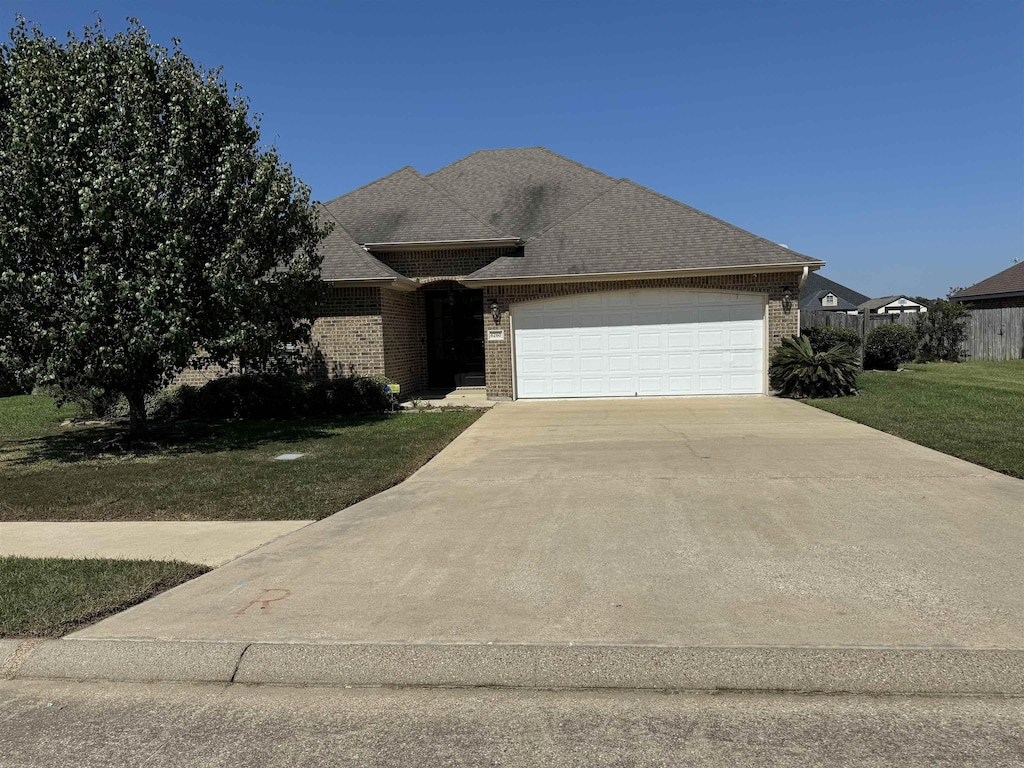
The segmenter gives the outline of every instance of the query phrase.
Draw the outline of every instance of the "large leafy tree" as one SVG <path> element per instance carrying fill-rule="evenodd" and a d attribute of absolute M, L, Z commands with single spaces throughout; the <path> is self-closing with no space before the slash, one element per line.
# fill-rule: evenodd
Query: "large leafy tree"
<path fill-rule="evenodd" d="M 62 43 L 20 20 L 0 49 L 0 364 L 63 390 L 85 387 L 127 397 L 133 431 L 145 426 L 145 397 L 197 359 L 211 363 L 265 359 L 287 344 L 308 338 L 308 320 L 320 293 L 318 245 L 328 231 L 310 201 L 310 193 L 274 151 L 260 144 L 259 125 L 237 87 L 229 89 L 220 72 L 193 63 L 175 39 L 171 50 L 156 45 L 137 20 L 129 19 L 128 30 L 109 36 L 98 23 Z"/>

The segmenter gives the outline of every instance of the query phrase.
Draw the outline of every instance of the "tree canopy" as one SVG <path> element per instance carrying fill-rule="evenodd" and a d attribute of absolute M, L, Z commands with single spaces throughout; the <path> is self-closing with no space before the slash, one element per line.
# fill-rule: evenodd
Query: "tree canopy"
<path fill-rule="evenodd" d="M 171 50 L 155 44 L 139 21 L 130 18 L 126 31 L 107 36 L 99 22 L 62 43 L 20 20 L 0 49 L 0 365 L 60 388 L 90 387 L 128 398 L 134 428 L 145 422 L 144 398 L 197 359 L 222 364 L 236 358 L 260 360 L 287 344 L 308 339 L 309 321 L 321 292 L 319 243 L 329 232 L 310 200 L 310 192 L 272 148 L 261 145 L 259 124 L 237 86 L 230 90 L 218 69 L 207 69 L 193 62 L 174 40 Z"/>

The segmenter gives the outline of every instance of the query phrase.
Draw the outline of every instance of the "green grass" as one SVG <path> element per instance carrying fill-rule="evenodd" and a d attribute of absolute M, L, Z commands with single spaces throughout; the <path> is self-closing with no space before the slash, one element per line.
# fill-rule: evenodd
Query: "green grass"
<path fill-rule="evenodd" d="M 319 519 L 392 486 L 414 472 L 480 416 L 475 410 L 400 414 L 329 421 L 186 423 L 154 427 L 145 444 L 122 445 L 122 429 L 110 426 L 60 427 L 63 417 L 46 397 L 15 397 L 0 399 L 0 520 L 118 520 Z M 273 457 L 285 452 L 307 454 L 296 461 L 272 461 Z"/>
<path fill-rule="evenodd" d="M 138 603 L 154 595 L 210 570 L 205 566 L 173 561 L 158 561 L 0 557 L 0 637 L 57 637 Z"/>
<path fill-rule="evenodd" d="M 1015 477 L 1024 478 L 1024 361 L 976 362 L 960 364 L 936 363 L 911 365 L 899 372 L 865 371 L 858 380 L 863 393 L 856 397 L 808 401 L 811 405 L 940 451 Z"/>

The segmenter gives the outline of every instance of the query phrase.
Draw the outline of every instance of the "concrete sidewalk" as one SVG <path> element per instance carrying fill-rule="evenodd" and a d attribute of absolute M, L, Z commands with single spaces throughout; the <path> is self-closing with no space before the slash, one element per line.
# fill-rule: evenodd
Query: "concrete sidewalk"
<path fill-rule="evenodd" d="M 154 560 L 176 560 L 212 566 L 219 566 L 289 533 L 308 525 L 310 521 L 156 521 L 123 522 L 0 522 L 0 556 L 137 559 Z"/>
<path fill-rule="evenodd" d="M 170 666 L 207 648 L 218 678 L 271 682 L 301 675 L 342 684 L 487 684 L 575 686 L 768 688 L 830 690 L 1024 693 L 1023 483 L 791 401 L 754 397 L 609 401 L 520 402 L 496 406 L 407 482 L 35 653 L 21 674 L 59 675 L 61 664 L 83 676 L 111 674 L 113 660 L 165 644 Z"/>

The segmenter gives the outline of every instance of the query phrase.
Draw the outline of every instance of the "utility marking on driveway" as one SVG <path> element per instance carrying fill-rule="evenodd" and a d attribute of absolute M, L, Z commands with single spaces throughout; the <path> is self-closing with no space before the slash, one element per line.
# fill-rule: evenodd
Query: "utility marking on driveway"
<path fill-rule="evenodd" d="M 251 601 L 246 606 L 234 612 L 236 616 L 243 616 L 253 606 L 258 603 L 260 604 L 260 611 L 267 610 L 270 603 L 282 600 L 290 596 L 290 590 L 282 588 L 266 588 L 261 591 L 261 595 Z M 278 596 L 272 597 L 266 597 L 271 593 L 283 593 Z"/>

